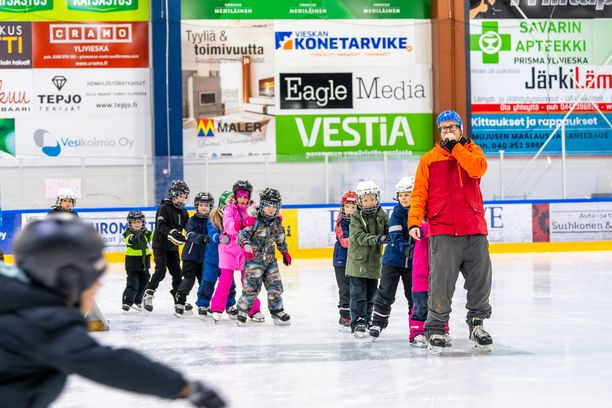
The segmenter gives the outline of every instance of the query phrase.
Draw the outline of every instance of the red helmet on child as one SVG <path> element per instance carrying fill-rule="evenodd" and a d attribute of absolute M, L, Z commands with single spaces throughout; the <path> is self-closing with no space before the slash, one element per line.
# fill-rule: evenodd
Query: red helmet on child
<path fill-rule="evenodd" d="M 347 203 L 349 203 L 356 204 L 357 202 L 356 192 L 352 191 L 347 191 L 343 196 L 341 200 L 341 205 L 343 206 Z"/>

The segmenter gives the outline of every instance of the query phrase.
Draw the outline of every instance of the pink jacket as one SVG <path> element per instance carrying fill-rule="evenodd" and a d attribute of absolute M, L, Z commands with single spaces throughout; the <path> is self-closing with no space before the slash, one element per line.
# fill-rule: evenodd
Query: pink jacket
<path fill-rule="evenodd" d="M 416 241 L 413 256 L 413 268 L 412 272 L 413 280 L 413 292 L 428 292 L 429 288 L 428 281 L 429 274 L 428 251 L 428 225 L 425 221 L 421 226 L 422 232 L 422 236 L 420 240 Z"/>
<path fill-rule="evenodd" d="M 219 243 L 219 268 L 223 269 L 238 270 L 243 270 L 244 266 L 244 254 L 242 248 L 239 247 L 236 241 L 239 232 L 243 227 L 243 220 L 247 218 L 247 210 L 248 206 L 240 206 L 236 202 L 226 207 L 223 218 L 223 222 L 224 234 L 228 235 L 230 239 L 229 243 L 225 244 Z"/>

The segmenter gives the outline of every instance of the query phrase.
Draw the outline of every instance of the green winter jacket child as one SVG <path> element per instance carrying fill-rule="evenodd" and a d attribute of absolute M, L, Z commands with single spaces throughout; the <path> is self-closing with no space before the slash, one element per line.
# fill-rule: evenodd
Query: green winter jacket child
<path fill-rule="evenodd" d="M 360 210 L 356 211 L 351 215 L 349 228 L 350 232 L 348 254 L 346 268 L 346 276 L 373 279 L 380 279 L 381 273 L 382 245 L 377 243 L 377 237 L 389 234 L 389 219 L 385 210 L 379 208 L 377 212 L 373 214 L 365 214 Z"/>

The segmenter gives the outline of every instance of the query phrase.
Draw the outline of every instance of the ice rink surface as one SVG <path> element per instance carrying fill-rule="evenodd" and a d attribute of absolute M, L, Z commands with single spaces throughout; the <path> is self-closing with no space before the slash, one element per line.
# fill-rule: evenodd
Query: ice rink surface
<path fill-rule="evenodd" d="M 93 334 L 101 343 L 117 347 L 128 346 L 184 372 L 191 378 L 207 380 L 220 388 L 233 407 L 514 407 L 612 407 L 612 252 L 517 254 L 493 255 L 492 318 L 484 323 L 494 339 L 492 353 L 484 354 L 470 350 L 465 321 L 465 293 L 461 276 L 457 285 L 451 318 L 452 348 L 443 356 L 430 355 L 427 350 L 411 348 L 408 341 L 407 304 L 399 290 L 388 327 L 377 341 L 355 339 L 350 334 L 337 331 L 337 290 L 331 260 L 297 261 L 289 268 L 280 265 L 285 287 L 285 309 L 291 316 L 291 327 L 279 327 L 272 324 L 264 296 L 260 295 L 266 322 L 239 327 L 225 316 L 220 326 L 192 315 L 179 320 L 173 316 L 168 276 L 162 283 L 156 295 L 154 313 L 122 312 L 120 302 L 125 280 L 121 265 L 113 265 L 98 296 L 98 303 L 110 322 L 111 331 Z M 74 376 L 54 408 L 189 407 L 187 402 L 170 401 L 113 390 Z M 194 301 L 195 288 L 189 300 Z"/>

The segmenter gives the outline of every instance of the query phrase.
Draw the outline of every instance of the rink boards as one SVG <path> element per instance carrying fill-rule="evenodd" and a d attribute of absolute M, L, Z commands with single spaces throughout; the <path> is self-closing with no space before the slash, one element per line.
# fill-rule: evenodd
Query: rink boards
<path fill-rule="evenodd" d="M 485 218 L 487 222 L 492 252 L 511 252 L 591 250 L 612 249 L 612 199 L 586 199 L 578 200 L 491 201 L 485 203 Z M 333 228 L 339 209 L 336 205 L 285 205 L 282 211 L 288 244 L 295 258 L 322 258 L 331 257 L 335 240 Z M 81 218 L 95 227 L 102 236 L 107 246 L 107 253 L 110 260 L 121 261 L 126 246 L 122 234 L 127 229 L 126 215 L 128 211 L 136 208 L 94 208 L 90 209 L 78 209 Z M 0 248 L 10 255 L 13 238 L 22 227 L 32 220 L 46 216 L 47 210 L 7 210 L 0 212 Z M 155 207 L 138 208 L 146 215 L 148 229 L 154 230 Z M 395 203 L 384 203 L 383 208 L 390 214 Z"/>

